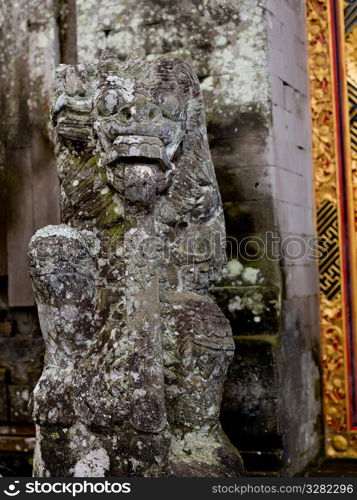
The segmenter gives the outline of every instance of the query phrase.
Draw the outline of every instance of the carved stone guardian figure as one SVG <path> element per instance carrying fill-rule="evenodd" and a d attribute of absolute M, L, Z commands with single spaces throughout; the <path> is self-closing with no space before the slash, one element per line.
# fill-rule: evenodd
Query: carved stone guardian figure
<path fill-rule="evenodd" d="M 133 52 L 125 63 L 106 53 L 95 65 L 59 66 L 55 102 L 52 112 L 61 189 L 62 225 L 43 228 L 34 235 L 29 246 L 30 269 L 46 350 L 44 371 L 33 393 L 31 407 L 37 429 L 34 474 L 40 476 L 236 476 L 241 472 L 241 458 L 220 428 L 219 417 L 223 382 L 234 351 L 234 344 L 229 323 L 218 307 L 208 296 L 208 287 L 219 278 L 224 259 L 225 232 L 221 201 L 208 146 L 202 98 L 198 80 L 191 68 L 181 60 L 161 56 L 149 64 L 139 52 Z"/>

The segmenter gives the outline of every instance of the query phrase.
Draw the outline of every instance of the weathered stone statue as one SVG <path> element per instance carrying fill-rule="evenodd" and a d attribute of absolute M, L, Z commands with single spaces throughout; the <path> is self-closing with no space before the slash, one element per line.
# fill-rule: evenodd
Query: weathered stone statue
<path fill-rule="evenodd" d="M 241 459 L 221 429 L 219 420 L 222 386 L 234 348 L 230 324 L 207 294 L 208 286 L 219 277 L 224 258 L 225 233 L 221 202 L 208 146 L 201 93 L 198 80 L 188 65 L 181 60 L 161 57 L 148 65 L 141 54 L 134 52 L 124 64 L 108 54 L 95 64 L 60 67 L 52 116 L 57 142 L 58 167 L 61 184 L 63 225 L 46 227 L 35 234 L 29 246 L 30 269 L 46 348 L 44 371 L 34 391 L 31 404 L 37 432 L 34 472 L 36 476 L 237 476 L 241 469 Z"/>

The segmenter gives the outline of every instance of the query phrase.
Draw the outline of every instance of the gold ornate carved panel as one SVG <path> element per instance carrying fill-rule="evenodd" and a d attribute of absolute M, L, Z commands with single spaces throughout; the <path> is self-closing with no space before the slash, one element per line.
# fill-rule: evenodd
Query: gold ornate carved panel
<path fill-rule="evenodd" d="M 323 388 L 326 455 L 336 457 L 357 457 L 357 283 L 356 279 L 357 261 L 356 246 L 357 222 L 357 0 L 307 0 L 307 23 L 309 46 L 310 89 L 313 131 L 313 152 L 315 175 L 316 225 L 323 250 L 319 265 L 320 283 L 320 323 L 322 342 Z"/>

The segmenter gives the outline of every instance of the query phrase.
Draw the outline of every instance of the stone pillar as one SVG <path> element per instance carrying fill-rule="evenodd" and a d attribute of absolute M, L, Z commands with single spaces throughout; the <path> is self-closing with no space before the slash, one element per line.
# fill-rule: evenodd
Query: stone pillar
<path fill-rule="evenodd" d="M 267 5 L 267 20 L 269 67 L 271 78 L 272 122 L 272 141 L 274 150 L 275 180 L 275 208 L 280 237 L 282 242 L 280 261 L 283 285 L 281 309 L 281 352 L 279 394 L 279 423 L 283 437 L 285 474 L 295 475 L 320 453 L 322 431 L 321 426 L 320 357 L 317 244 L 314 211 L 314 175 L 312 159 L 312 139 L 307 68 L 307 43 L 305 2 L 301 0 L 268 0 Z"/>

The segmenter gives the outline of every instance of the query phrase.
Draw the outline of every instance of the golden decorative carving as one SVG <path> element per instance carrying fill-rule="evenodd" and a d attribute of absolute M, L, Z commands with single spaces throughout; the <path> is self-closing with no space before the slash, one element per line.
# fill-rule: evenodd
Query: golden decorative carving
<path fill-rule="evenodd" d="M 330 56 L 329 49 L 328 23 L 326 5 L 326 1 L 308 0 L 307 5 L 308 38 L 309 46 L 310 88 L 313 126 L 313 150 L 314 154 L 316 193 L 319 201 L 324 198 L 321 188 L 328 186 L 334 193 L 336 188 L 335 155 L 335 147 L 333 135 L 333 107 L 331 91 L 331 79 L 330 68 L 328 62 Z M 333 196 L 331 201 L 335 201 L 337 197 Z"/>
<path fill-rule="evenodd" d="M 332 439 L 332 443 L 334 447 L 337 451 L 346 451 L 348 447 L 348 440 L 342 435 L 340 435 L 336 434 Z"/>
<path fill-rule="evenodd" d="M 344 297 L 346 286 L 343 276 L 342 247 L 342 226 L 338 170 L 340 166 L 338 156 L 337 131 L 334 96 L 334 66 L 329 9 L 333 0 L 306 0 L 307 18 L 311 110 L 313 137 L 313 154 L 315 177 L 315 195 L 317 232 L 322 239 L 326 252 L 319 265 L 320 279 L 320 325 L 322 348 L 323 394 L 326 452 L 328 456 L 357 458 L 357 431 L 350 428 L 350 399 L 348 381 L 348 370 L 346 316 Z M 348 144 L 348 130 L 350 125 L 351 144 L 351 156 L 348 160 L 351 179 L 346 181 L 350 194 L 350 209 L 354 214 L 354 229 L 357 237 L 357 154 L 357 141 L 354 148 L 354 133 L 357 139 L 357 23 L 353 22 L 357 9 L 351 1 L 339 2 L 341 20 L 345 17 L 346 36 L 341 29 L 341 40 L 346 42 L 342 46 L 346 76 L 346 96 L 348 87 L 349 113 L 345 120 L 347 135 L 343 139 Z M 351 253 L 355 264 L 354 244 L 351 243 Z M 356 289 L 355 276 L 350 276 L 353 285 Z"/>

